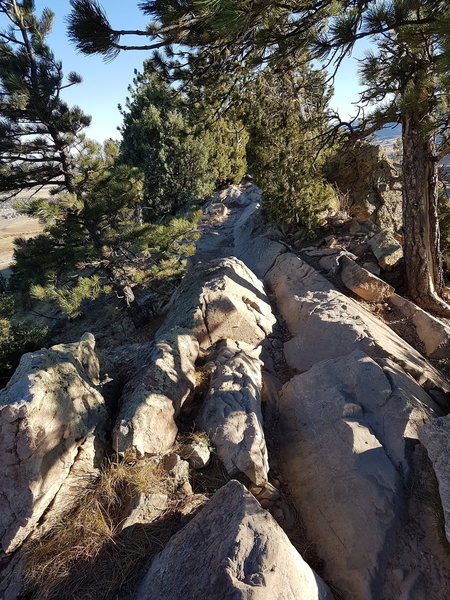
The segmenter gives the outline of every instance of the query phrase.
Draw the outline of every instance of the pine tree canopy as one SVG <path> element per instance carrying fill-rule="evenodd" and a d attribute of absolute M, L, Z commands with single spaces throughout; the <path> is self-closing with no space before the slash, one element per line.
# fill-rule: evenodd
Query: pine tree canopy
<path fill-rule="evenodd" d="M 0 192 L 6 192 L 12 195 L 22 190 L 53 184 L 74 192 L 71 151 L 81 130 L 90 123 L 90 118 L 83 113 L 79 107 L 69 107 L 60 97 L 62 89 L 78 84 L 82 80 L 78 74 L 70 73 L 65 79 L 61 62 L 56 59 L 46 42 L 46 37 L 51 30 L 53 22 L 53 13 L 46 8 L 39 18 L 35 15 L 33 0 L 25 0 L 21 2 L 0 0 L 0 19 L 7 24 L 0 32 Z"/>
<path fill-rule="evenodd" d="M 19 206 L 22 213 L 39 218 L 44 225 L 44 233 L 29 240 L 17 240 L 15 254 L 16 263 L 13 267 L 13 278 L 17 287 L 30 291 L 34 298 L 54 301 L 69 317 L 80 314 L 82 301 L 113 291 L 128 306 L 134 306 L 135 299 L 133 289 L 135 285 L 179 274 L 183 270 L 185 259 L 191 252 L 199 215 L 195 212 L 188 218 L 175 218 L 160 224 L 142 224 L 139 219 L 143 188 L 142 173 L 137 169 L 118 162 L 119 146 L 110 140 L 102 146 L 85 140 L 74 160 L 77 166 L 74 175 L 77 194 L 66 192 L 50 198 L 36 198 Z"/>

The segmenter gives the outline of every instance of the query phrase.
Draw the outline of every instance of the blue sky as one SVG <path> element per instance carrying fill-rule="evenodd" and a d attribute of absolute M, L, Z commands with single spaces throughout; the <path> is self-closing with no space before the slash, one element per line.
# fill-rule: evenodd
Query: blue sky
<path fill-rule="evenodd" d="M 141 69 L 143 61 L 148 55 L 145 51 L 132 51 L 122 52 L 113 62 L 105 63 L 99 56 L 86 56 L 76 52 L 74 47 L 67 38 L 65 18 L 71 10 L 69 0 L 35 0 L 36 7 L 39 12 L 45 7 L 49 7 L 55 14 L 55 24 L 49 39 L 49 43 L 57 58 L 63 62 L 64 72 L 77 71 L 83 78 L 83 83 L 64 91 L 64 98 L 71 105 L 77 104 L 88 114 L 92 115 L 92 125 L 87 131 L 88 136 L 99 141 L 112 137 L 119 140 L 120 135 L 116 128 L 121 124 L 121 116 L 117 107 L 119 103 L 123 104 L 127 93 L 127 87 L 132 82 L 134 68 Z M 351 104 L 357 100 L 359 88 L 357 83 L 356 64 L 354 58 L 348 58 L 343 63 L 336 78 L 335 85 L 335 95 L 330 105 L 339 111 L 343 120 L 357 111 Z M 113 27 L 119 29 L 140 29 L 146 24 L 146 17 L 137 9 L 137 0 L 103 0 L 102 4 L 106 11 Z M 362 55 L 364 49 L 358 49 L 357 54 Z M 146 38 L 139 38 L 141 43 Z"/>

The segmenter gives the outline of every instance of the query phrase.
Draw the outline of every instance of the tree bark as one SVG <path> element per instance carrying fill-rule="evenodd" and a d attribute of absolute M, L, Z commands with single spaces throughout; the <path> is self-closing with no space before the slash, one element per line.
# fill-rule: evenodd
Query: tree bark
<path fill-rule="evenodd" d="M 437 208 L 438 200 L 438 165 L 434 138 L 425 132 L 419 120 L 406 116 L 403 120 L 403 206 L 404 252 L 408 294 L 420 307 L 446 317 L 450 317 L 450 306 L 441 297 L 443 286 L 442 259 L 440 249 L 440 234 Z"/>

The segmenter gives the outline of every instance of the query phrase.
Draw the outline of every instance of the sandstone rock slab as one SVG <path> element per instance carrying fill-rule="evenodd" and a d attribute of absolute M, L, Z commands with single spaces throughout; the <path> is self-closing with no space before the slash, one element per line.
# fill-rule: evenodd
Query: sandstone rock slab
<path fill-rule="evenodd" d="M 176 293 L 171 309 L 157 336 L 162 337 L 173 328 L 185 328 L 198 340 L 201 350 L 209 349 L 216 341 L 223 339 L 239 340 L 257 346 L 271 331 L 276 321 L 262 283 L 244 263 L 233 257 L 197 264 L 188 271 Z"/>
<path fill-rule="evenodd" d="M 391 297 L 395 292 L 394 288 L 344 255 L 340 260 L 341 270 L 340 275 L 341 279 L 345 286 L 357 295 L 367 301 L 372 302 L 381 302 Z"/>
<path fill-rule="evenodd" d="M 128 515 L 121 525 L 121 530 L 139 524 L 145 525 L 152 522 L 160 517 L 168 507 L 169 503 L 167 494 L 157 493 L 152 494 L 140 494 L 136 500 Z"/>
<path fill-rule="evenodd" d="M 199 513 L 178 533 L 170 541 L 166 547 L 154 560 L 137 594 L 137 600 L 177 600 L 181 598 L 200 598 L 204 600 L 213 600 L 229 598 L 247 600 L 332 600 L 333 596 L 325 584 L 302 559 L 271 515 L 260 507 L 258 503 L 242 485 L 235 481 L 231 481 L 218 491 Z"/>
<path fill-rule="evenodd" d="M 164 336 L 156 339 L 149 365 L 144 365 L 140 372 L 125 385 L 122 395 L 119 413 L 112 433 L 114 449 L 118 452 L 134 451 L 140 456 L 160 454 L 168 450 L 173 446 L 178 431 L 175 423 L 174 416 L 195 387 L 195 361 L 198 355 L 199 347 L 196 338 L 187 331 L 175 328 Z"/>
<path fill-rule="evenodd" d="M 209 448 L 206 444 L 199 442 L 194 441 L 184 445 L 180 451 L 180 455 L 186 460 L 193 469 L 201 469 L 208 465 L 210 460 L 211 452 Z"/>
<path fill-rule="evenodd" d="M 280 312 L 292 337 L 284 346 L 286 359 L 289 366 L 300 372 L 306 371 L 317 362 L 346 355 L 359 348 L 371 357 L 391 358 L 423 385 L 449 390 L 449 384 L 420 354 L 359 303 L 336 290 L 332 284 L 309 265 L 293 254 L 287 253 L 278 257 L 274 266 L 265 277 L 265 281 L 274 293 Z"/>
<path fill-rule="evenodd" d="M 437 478 L 439 487 L 439 492 L 444 513 L 446 538 L 450 544 L 450 415 L 438 418 L 429 419 L 424 425 L 419 432 L 419 436 L 421 441 L 426 448 Z"/>
<path fill-rule="evenodd" d="M 243 473 L 255 484 L 264 484 L 268 477 L 268 459 L 262 419 L 261 402 L 262 377 L 261 372 L 260 348 L 254 348 L 244 343 L 227 340 L 221 344 L 215 361 L 216 365 L 212 375 L 210 387 L 199 416 L 200 427 L 207 433 L 216 448 L 218 456 L 231 476 Z"/>
<path fill-rule="evenodd" d="M 0 459 L 2 466 L 0 474 L 0 537 L 3 551 L 10 554 L 34 531 L 43 515 L 60 494 L 81 453 L 88 448 L 88 463 L 83 466 L 93 474 L 96 470 L 94 446 L 96 439 L 103 439 L 107 418 L 104 401 L 94 382 L 98 382 L 98 362 L 94 352 L 95 340 L 89 333 L 78 343 L 61 345 L 24 355 L 16 371 L 5 389 L 0 392 Z"/>
<path fill-rule="evenodd" d="M 318 555 L 324 560 L 324 573 L 345 598 L 356 600 L 377 600 L 382 597 L 380 592 L 391 541 L 396 529 L 402 526 L 401 516 L 405 509 L 404 489 L 408 480 L 410 455 L 418 437 L 418 429 L 429 414 L 440 414 L 438 407 L 424 391 L 393 362 L 381 360 L 375 361 L 361 352 L 355 352 L 345 357 L 318 363 L 307 372 L 296 376 L 283 388 L 279 404 L 280 428 L 280 462 L 282 473 L 291 497 L 305 524 L 308 538 L 315 544 Z"/>

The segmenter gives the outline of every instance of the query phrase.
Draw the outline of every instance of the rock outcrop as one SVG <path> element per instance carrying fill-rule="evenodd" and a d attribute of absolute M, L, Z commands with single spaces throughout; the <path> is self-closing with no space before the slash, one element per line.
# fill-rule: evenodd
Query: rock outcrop
<path fill-rule="evenodd" d="M 395 187 L 395 183 L 398 178 L 398 174 L 381 146 L 364 142 L 358 144 L 352 149 L 347 149 L 337 153 L 329 160 L 328 169 L 330 179 L 348 199 L 348 210 L 351 215 L 363 221 L 370 220 L 383 229 L 398 231 L 402 225 L 402 198 L 401 189 Z"/>
<path fill-rule="evenodd" d="M 213 436 L 219 448 L 227 448 L 220 456 L 230 468 L 233 460 L 261 484 L 262 479 L 258 472 L 267 473 L 264 436 L 262 432 L 260 409 L 261 379 L 258 347 L 274 326 L 275 320 L 261 281 L 237 258 L 226 258 L 193 265 L 183 280 L 172 303 L 172 309 L 156 335 L 155 350 L 149 363 L 125 386 L 118 418 L 113 433 L 114 448 L 119 452 L 133 451 L 140 455 L 151 455 L 168 451 L 173 446 L 177 433 L 175 418 L 195 386 L 195 361 L 199 355 L 207 356 L 214 351 L 215 344 L 223 340 L 236 351 L 229 367 L 222 363 L 227 352 L 223 351 L 217 363 L 217 373 L 213 376 L 215 391 L 210 393 L 216 399 L 221 398 L 221 409 L 204 411 L 204 427 Z M 230 418 L 234 419 L 233 428 L 239 420 L 237 411 L 231 418 L 224 409 L 228 397 L 233 396 L 237 407 L 239 394 L 237 387 L 251 379 L 250 391 L 243 391 L 240 408 L 246 416 L 239 430 L 244 439 L 230 437 Z M 262 452 L 257 467 L 253 468 L 242 452 L 243 447 L 253 456 L 259 443 L 264 446 L 257 451 Z M 238 369 L 236 382 L 227 387 L 222 371 L 230 373 L 234 368 Z M 249 441 L 255 434 L 258 438 L 253 444 Z M 231 452 L 230 443 L 237 447 Z M 251 403 L 249 394 L 253 394 Z"/>
<path fill-rule="evenodd" d="M 333 596 L 328 588 L 303 560 L 282 530 L 268 512 L 264 511 L 248 491 L 236 481 L 231 481 L 218 491 L 194 519 L 181 531 L 172 538 L 166 547 L 154 560 L 138 592 L 136 600 L 177 600 L 181 598 L 200 598 L 204 600 L 229 599 L 267 600 L 276 598 L 280 600 L 332 600 Z"/>
<path fill-rule="evenodd" d="M 215 361 L 215 367 L 212 377 L 209 391 L 206 395 L 198 421 L 201 428 L 208 434 L 217 450 L 218 455 L 230 475 L 235 476 L 241 473 L 245 474 L 253 484 L 263 485 L 268 480 L 268 459 L 261 412 L 261 393 L 262 385 L 260 352 L 262 348 L 255 348 L 243 342 L 224 340 L 220 345 Z"/>
<path fill-rule="evenodd" d="M 268 273 L 265 280 L 273 292 L 280 312 L 292 337 L 285 345 L 285 357 L 290 367 L 300 372 L 306 371 L 317 362 L 346 355 L 358 349 L 375 358 L 391 358 L 420 383 L 429 387 L 439 387 L 445 390 L 449 390 L 449 384 L 420 354 L 382 322 L 367 311 L 356 301 L 347 297 L 335 289 L 333 285 L 313 268 L 293 254 L 287 253 L 278 257 L 273 268 Z"/>
<path fill-rule="evenodd" d="M 230 257 L 197 264 L 188 271 L 176 293 L 173 303 L 173 307 L 157 335 L 158 338 L 175 328 L 183 328 L 190 331 L 197 340 L 201 350 L 207 350 L 217 341 L 223 339 L 239 340 L 255 346 L 259 345 L 273 327 L 275 320 L 262 283 L 240 260 Z"/>
<path fill-rule="evenodd" d="M 440 415 L 440 409 L 424 391 L 393 362 L 380 359 L 376 361 L 359 351 L 343 357 L 317 363 L 307 372 L 296 376 L 283 388 L 279 403 L 280 433 L 280 456 L 284 481 L 305 525 L 308 537 L 314 544 L 324 563 L 324 576 L 347 598 L 354 600 L 377 600 L 383 596 L 381 590 L 392 541 L 406 507 L 405 493 L 409 480 L 411 454 L 418 439 L 418 429 L 430 415 Z"/>
<path fill-rule="evenodd" d="M 65 488 L 71 481 L 71 476 L 75 472 L 86 477 L 94 474 L 101 454 L 101 444 L 107 419 L 104 401 L 98 389 L 99 365 L 94 351 L 95 341 L 91 334 L 86 334 L 79 343 L 61 345 L 24 355 L 17 370 L 4 390 L 0 391 L 0 459 L 2 466 L 0 477 L 0 537 L 3 551 L 9 553 L 15 550 L 37 527 L 41 518 L 50 506 L 58 503 L 58 498 L 65 496 L 68 503 L 75 500 L 74 494 L 65 494 Z"/>
<path fill-rule="evenodd" d="M 246 207 L 237 221 L 234 227 L 234 245 L 233 252 L 235 256 L 241 260 L 260 278 L 264 278 L 267 272 L 273 265 L 277 257 L 286 251 L 286 247 L 277 241 L 271 239 L 264 234 L 267 229 L 259 204 L 252 203 Z"/>
<path fill-rule="evenodd" d="M 369 245 L 378 262 L 379 266 L 383 269 L 389 271 L 396 267 L 399 262 L 403 257 L 403 250 L 401 246 L 394 237 L 392 233 L 386 230 L 382 230 L 369 239 Z"/>
<path fill-rule="evenodd" d="M 123 390 L 118 417 L 112 434 L 114 450 L 121 453 L 131 451 L 141 456 L 158 454 L 169 450 L 173 445 L 178 431 L 173 417 L 179 410 L 195 386 L 195 363 L 199 350 L 198 342 L 189 330 L 175 328 L 156 341 L 149 365 L 144 365 L 139 373 L 128 382 Z"/>
<path fill-rule="evenodd" d="M 416 334 L 423 343 L 427 356 L 435 358 L 444 358 L 450 356 L 450 326 L 439 319 L 433 316 L 412 302 L 394 293 L 388 300 L 401 311 L 400 312 L 408 318 L 415 328 Z"/>

